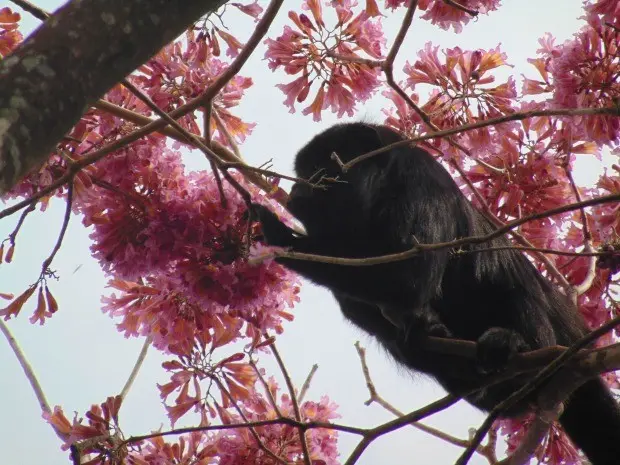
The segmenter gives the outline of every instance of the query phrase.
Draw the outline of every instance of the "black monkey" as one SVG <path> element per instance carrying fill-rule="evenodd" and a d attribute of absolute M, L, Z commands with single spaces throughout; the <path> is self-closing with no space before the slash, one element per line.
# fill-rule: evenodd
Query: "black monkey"
<path fill-rule="evenodd" d="M 582 318 L 567 298 L 542 276 L 523 254 L 514 250 L 484 251 L 455 255 L 445 248 L 417 256 L 409 260 L 372 266 L 347 266 L 278 258 L 285 266 L 333 292 L 346 318 L 379 340 L 397 361 L 412 369 L 430 374 L 451 393 L 460 394 L 470 391 L 481 383 L 480 367 L 497 368 L 518 352 L 560 344 L 569 346 L 587 332 Z M 439 243 L 464 237 L 488 234 L 495 228 L 464 196 L 447 171 L 427 152 L 417 147 L 402 146 L 359 163 L 344 174 L 332 157 L 334 151 L 343 162 L 403 139 L 389 127 L 361 123 L 338 124 L 313 138 L 295 157 L 295 170 L 298 177 L 308 180 L 318 172 L 326 178 L 338 178 L 338 182 L 325 183 L 326 189 L 311 188 L 307 184 L 297 183 L 292 188 L 288 208 L 304 225 L 307 235 L 296 234 L 264 207 L 253 205 L 253 215 L 261 221 L 265 241 L 271 245 L 288 247 L 297 252 L 340 257 L 361 258 L 405 251 L 418 243 Z M 567 402 L 559 422 L 594 465 L 620 465 L 620 411 L 609 390 L 599 378 L 583 384 Z M 453 358 L 419 349 L 420 336 L 431 335 L 477 341 L 479 360 L 470 364 L 455 364 Z M 473 406 L 489 411 L 521 385 L 514 380 L 490 387 L 466 398 Z M 469 250 L 510 245 L 504 236 L 485 244 L 467 246 Z M 528 400 L 505 413 L 510 416 L 523 413 L 528 408 Z"/>

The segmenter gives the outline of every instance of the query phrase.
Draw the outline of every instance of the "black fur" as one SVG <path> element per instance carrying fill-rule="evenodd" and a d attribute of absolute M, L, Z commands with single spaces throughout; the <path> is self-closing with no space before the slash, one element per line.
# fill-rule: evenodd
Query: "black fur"
<path fill-rule="evenodd" d="M 515 250 L 489 251 L 455 255 L 445 249 L 423 254 L 410 260 L 372 266 L 355 267 L 279 258 L 287 267 L 333 292 L 345 317 L 380 341 L 396 360 L 410 368 L 430 374 L 450 392 L 457 394 L 468 392 L 481 383 L 480 367 L 491 370 L 504 364 L 517 352 L 559 344 L 570 345 L 587 332 L 582 319 L 568 299 L 540 274 L 524 255 Z M 318 135 L 297 154 L 294 169 L 299 178 L 310 179 L 318 173 L 327 178 L 339 178 L 335 183 L 324 182 L 326 189 L 314 189 L 298 182 L 291 191 L 289 210 L 305 225 L 307 236 L 296 235 L 265 207 L 254 206 L 254 213 L 261 221 L 266 242 L 272 245 L 288 247 L 297 252 L 340 257 L 361 258 L 405 251 L 418 243 L 433 243 L 486 234 L 494 229 L 490 222 L 466 199 L 447 171 L 424 150 L 408 146 L 400 147 L 357 164 L 344 174 L 332 157 L 334 151 L 343 162 L 402 139 L 397 133 L 386 127 L 360 123 L 336 125 Z M 620 465 L 620 411 L 607 387 L 599 380 L 592 380 L 575 392 L 559 421 L 576 444 L 582 448 L 594 465 Z M 456 365 L 452 357 L 420 350 L 416 345 L 421 336 L 430 335 L 478 341 L 478 363 Z M 486 389 L 466 399 L 473 405 L 484 410 L 491 409 L 521 385 L 513 380 Z M 507 245 L 510 241 L 502 237 L 485 244 L 466 248 L 473 249 Z M 506 413 L 516 416 L 528 408 L 527 400 Z"/>

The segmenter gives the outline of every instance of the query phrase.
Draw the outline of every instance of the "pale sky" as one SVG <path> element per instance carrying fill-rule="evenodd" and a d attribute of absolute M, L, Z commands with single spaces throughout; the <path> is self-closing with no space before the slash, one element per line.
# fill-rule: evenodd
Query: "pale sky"
<path fill-rule="evenodd" d="M 128 340 L 115 330 L 112 320 L 101 312 L 100 298 L 105 292 L 106 279 L 89 251 L 90 240 L 78 217 L 73 216 L 62 248 L 54 262 L 61 281 L 50 284 L 61 309 L 42 328 L 27 322 L 34 306 L 28 302 L 18 320 L 10 320 L 9 325 L 33 366 L 51 405 L 61 405 L 69 418 L 76 411 L 83 414 L 91 405 L 119 392 L 125 382 L 143 342 L 135 339 Z M 294 380 L 300 386 L 314 362 L 320 366 L 306 399 L 318 399 L 326 393 L 340 406 L 341 423 L 363 426 L 372 426 L 391 419 L 391 415 L 375 405 L 368 407 L 362 405 L 368 396 L 353 343 L 359 339 L 368 350 L 368 361 L 377 388 L 382 396 L 403 412 L 414 410 L 444 395 L 441 389 L 421 376 L 412 376 L 389 360 L 368 337 L 345 322 L 329 292 L 304 282 L 300 302 L 294 310 L 295 321 L 286 325 L 284 334 L 276 341 Z M 428 40 L 444 48 L 458 46 L 464 49 L 491 48 L 501 43 L 518 80 L 522 72 L 534 77 L 533 68 L 526 62 L 539 47 L 536 40 L 546 32 L 554 33 L 560 43 L 571 36 L 580 25 L 581 0 L 524 0 L 508 3 L 489 17 L 483 16 L 465 28 L 462 34 L 443 31 L 416 17 L 407 39 L 396 62 L 397 79 L 406 60 L 415 61 L 417 52 Z M 255 83 L 235 112 L 247 121 L 258 122 L 257 128 L 240 149 L 249 163 L 259 165 L 272 158 L 274 170 L 290 175 L 295 152 L 316 133 L 334 123 L 337 118 L 326 112 L 320 125 L 299 113 L 291 115 L 281 103 L 285 96 L 273 85 L 292 80 L 267 70 L 262 47 L 242 69 L 241 75 L 253 77 Z M 41 417 L 37 401 L 6 341 L 0 337 L 0 364 L 3 374 L 0 384 L 0 447 L 3 465 L 69 464 L 68 454 L 60 450 L 60 442 Z M 53 247 L 61 224 L 64 202 L 54 201 L 45 214 L 30 214 L 18 237 L 13 265 L 0 265 L 0 292 L 21 293 L 38 275 L 42 261 Z M 374 442 L 359 461 L 360 465 L 388 464 L 401 465 L 452 464 L 462 450 L 411 428 L 404 428 Z M 126 435 L 146 433 L 153 429 L 170 427 L 155 384 L 168 382 L 167 374 L 159 367 L 164 357 L 152 349 L 121 411 L 121 421 Z M 429 424 L 462 438 L 482 421 L 483 415 L 461 402 L 455 407 L 430 419 Z M 366 104 L 356 117 L 381 122 L 384 99 L 377 98 Z M 586 184 L 596 179 L 595 166 L 586 162 L 579 165 L 577 176 Z M 341 459 L 345 460 L 357 441 L 356 437 L 340 434 Z M 279 36 L 286 19 L 287 9 L 299 3 L 288 0 L 269 37 Z M 384 22 L 384 30 L 395 34 L 404 12 L 403 8 Z M 18 214 L 0 221 L 0 240 L 14 229 Z M 195 168 L 205 165 L 198 151 L 187 156 L 187 166 Z M 247 29 L 251 22 L 230 20 L 226 23 L 231 30 Z M 55 0 L 41 0 L 36 4 L 51 11 L 64 2 Z M 264 356 L 263 365 L 282 382 L 271 360 Z M 39 23 L 24 12 L 26 32 Z M 487 463 L 475 456 L 470 463 L 476 465 Z M 0 5 L 20 10 L 3 0 Z M 177 426 L 191 426 L 183 419 Z"/>

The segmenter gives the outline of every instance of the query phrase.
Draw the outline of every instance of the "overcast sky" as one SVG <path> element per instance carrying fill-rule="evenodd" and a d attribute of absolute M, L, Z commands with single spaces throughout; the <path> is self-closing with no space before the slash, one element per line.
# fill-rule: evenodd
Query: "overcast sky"
<path fill-rule="evenodd" d="M 91 405 L 119 392 L 127 378 L 143 341 L 123 338 L 109 318 L 101 312 L 100 297 L 104 293 L 106 280 L 97 263 L 90 255 L 88 233 L 75 215 L 71 220 L 65 241 L 53 264 L 61 279 L 50 285 L 60 305 L 58 313 L 42 327 L 31 325 L 28 321 L 33 305 L 29 302 L 18 319 L 8 323 L 33 366 L 51 405 L 61 405 L 69 418 L 76 411 L 83 414 Z M 340 406 L 341 422 L 361 426 L 371 426 L 393 418 L 379 407 L 362 405 L 368 396 L 353 343 L 358 339 L 367 347 L 370 369 L 380 394 L 402 411 L 411 411 L 443 396 L 442 390 L 421 376 L 412 376 L 397 367 L 365 336 L 345 322 L 329 292 L 305 282 L 301 296 L 302 302 L 294 309 L 296 320 L 288 325 L 277 343 L 295 382 L 300 386 L 314 362 L 320 365 L 307 398 L 315 399 L 326 393 Z M 489 17 L 482 16 L 457 35 L 416 19 L 394 67 L 399 73 L 406 60 L 415 61 L 417 51 L 429 40 L 442 47 L 491 48 L 500 43 L 519 80 L 521 73 L 535 74 L 526 59 L 535 55 L 537 39 L 547 32 L 553 33 L 560 43 L 570 37 L 580 24 L 581 0 L 524 0 L 508 3 Z M 299 113 L 291 115 L 281 103 L 285 97 L 274 85 L 291 79 L 270 72 L 262 59 L 264 51 L 262 47 L 241 71 L 242 75 L 251 76 L 255 83 L 236 112 L 247 121 L 256 121 L 258 125 L 241 149 L 250 164 L 259 165 L 272 158 L 275 171 L 290 173 L 295 152 L 316 133 L 335 122 L 336 118 L 326 112 L 320 125 Z M 3 465 L 64 464 L 70 463 L 53 431 L 41 418 L 38 404 L 22 371 L 5 341 L 0 338 L 0 418 L 0 447 Z M 21 293 L 38 275 L 42 261 L 53 247 L 61 224 L 64 202 L 55 201 L 45 214 L 30 215 L 19 235 L 13 264 L 0 266 L 0 292 Z M 360 460 L 361 465 L 384 464 L 402 465 L 452 464 L 461 450 L 410 428 L 406 428 L 374 442 Z M 167 377 L 160 364 L 164 357 L 152 350 L 121 411 L 121 420 L 126 435 L 145 433 L 160 426 L 169 427 L 155 384 L 167 382 Z M 459 437 L 466 437 L 469 429 L 478 425 L 484 416 L 461 402 L 455 407 L 430 419 L 429 423 Z M 377 98 L 363 107 L 356 117 L 381 122 L 384 99 Z M 585 161 L 579 165 L 577 176 L 585 183 L 592 183 L 598 172 Z M 286 19 L 286 10 L 299 2 L 288 0 L 269 37 L 279 36 Z M 402 8 L 383 24 L 393 38 L 404 12 Z M 355 445 L 357 438 L 341 435 L 340 449 L 344 460 Z M 0 240 L 13 230 L 18 215 L 0 221 Z M 232 19 L 226 22 L 231 30 L 250 30 L 252 21 Z M 202 155 L 197 151 L 187 156 L 187 165 L 193 168 L 202 166 Z M 54 0 L 40 0 L 36 3 L 51 12 L 64 2 Z M 23 12 L 26 33 L 39 23 Z M 270 360 L 263 358 L 270 373 L 277 374 Z M 476 465 L 487 462 L 475 456 L 470 463 Z M 7 0 L 0 0 L 0 7 L 8 5 Z"/>

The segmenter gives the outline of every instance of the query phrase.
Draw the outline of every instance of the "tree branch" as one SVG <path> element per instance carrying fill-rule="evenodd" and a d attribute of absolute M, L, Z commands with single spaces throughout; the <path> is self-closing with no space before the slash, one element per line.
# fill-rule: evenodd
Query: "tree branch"
<path fill-rule="evenodd" d="M 610 115 L 620 116 L 620 104 L 619 106 L 595 108 L 553 109 L 518 112 L 487 119 L 464 125 L 439 131 L 433 131 L 418 137 L 396 142 L 355 158 L 341 166 L 343 171 L 347 171 L 356 164 L 373 157 L 396 148 L 431 139 L 439 138 L 472 130 L 484 127 L 493 126 L 512 121 L 519 121 L 535 117 L 558 116 Z"/>
<path fill-rule="evenodd" d="M 0 317 L 0 330 L 4 335 L 8 343 L 16 357 L 30 384 L 43 412 L 50 413 L 51 409 L 41 386 L 35 373 L 16 340 L 11 333 L 6 323 Z"/>
<path fill-rule="evenodd" d="M 523 217 L 507 223 L 503 226 L 488 234 L 480 236 L 471 236 L 447 242 L 430 244 L 417 244 L 409 250 L 397 253 L 371 257 L 359 258 L 350 258 L 326 256 L 278 250 L 273 252 L 273 256 L 302 260 L 350 266 L 368 266 L 405 260 L 415 257 L 424 251 L 430 251 L 448 248 L 457 248 L 470 244 L 482 244 L 501 236 L 518 226 L 533 220 L 544 218 L 586 207 L 620 201 L 620 192 L 558 207 Z"/>
<path fill-rule="evenodd" d="M 204 14 L 216 10 L 225 0 L 131 0 L 73 0 L 61 8 L 20 45 L 14 53 L 0 62 L 0 193 L 9 190 L 30 170 L 45 161 L 56 144 L 79 119 L 87 108 L 116 83 L 153 55 L 163 46 L 174 39 L 190 24 Z"/>

